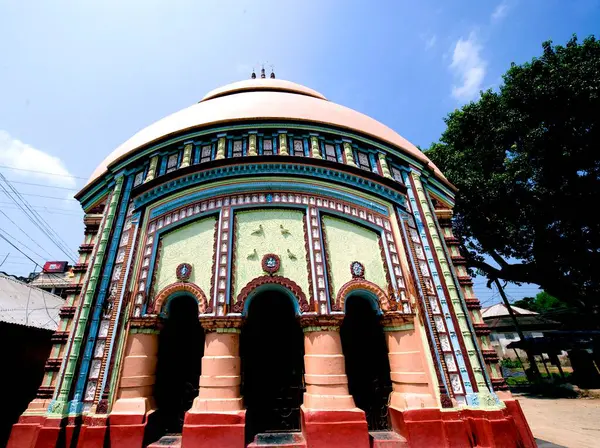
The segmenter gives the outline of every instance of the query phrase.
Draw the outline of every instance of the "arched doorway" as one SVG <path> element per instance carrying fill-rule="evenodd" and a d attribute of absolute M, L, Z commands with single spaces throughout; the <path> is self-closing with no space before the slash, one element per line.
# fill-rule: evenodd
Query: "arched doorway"
<path fill-rule="evenodd" d="M 287 295 L 275 290 L 266 290 L 253 297 L 249 303 L 246 321 L 241 331 L 240 344 L 240 351 L 242 363 L 242 394 L 246 411 L 246 443 L 250 443 L 258 433 L 296 431 L 300 429 L 300 407 L 304 390 L 303 383 L 303 333 L 296 319 L 294 304 Z"/>
<path fill-rule="evenodd" d="M 355 401 L 356 405 L 366 413 L 367 422 L 370 430 L 384 430 L 389 429 L 388 414 L 388 399 L 392 389 L 387 347 L 383 330 L 379 322 L 379 317 L 370 298 L 359 294 L 348 297 L 345 302 L 345 316 L 340 330 L 349 390 Z"/>
<path fill-rule="evenodd" d="M 204 333 L 198 319 L 198 305 L 195 299 L 188 295 L 181 295 L 170 300 L 167 305 L 167 317 L 159 337 L 158 360 L 156 372 L 155 397 L 157 408 L 157 423 L 160 427 L 159 431 L 163 433 L 181 433 L 185 412 L 191 408 L 194 398 L 198 395 L 199 381 L 201 370 L 201 362 L 204 350 Z"/>

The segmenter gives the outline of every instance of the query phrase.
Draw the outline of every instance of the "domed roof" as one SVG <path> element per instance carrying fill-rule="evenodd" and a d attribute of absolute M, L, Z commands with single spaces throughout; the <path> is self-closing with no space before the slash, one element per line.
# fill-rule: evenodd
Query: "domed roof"
<path fill-rule="evenodd" d="M 230 122 L 240 121 L 283 120 L 302 121 L 336 126 L 371 136 L 386 142 L 412 157 L 430 166 L 437 177 L 444 181 L 448 182 L 440 171 L 419 149 L 388 127 L 368 116 L 344 106 L 328 101 L 321 93 L 301 85 L 289 81 L 270 79 L 254 79 L 237 82 L 218 88 L 210 92 L 198 103 L 170 115 L 141 130 L 113 151 L 94 171 L 84 189 L 106 172 L 109 166 L 134 152 L 138 149 L 166 137 L 194 129 Z"/>

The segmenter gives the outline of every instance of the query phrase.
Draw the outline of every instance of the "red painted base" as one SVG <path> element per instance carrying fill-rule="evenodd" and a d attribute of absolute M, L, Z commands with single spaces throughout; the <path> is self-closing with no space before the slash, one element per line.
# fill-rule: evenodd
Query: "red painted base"
<path fill-rule="evenodd" d="M 487 411 L 479 410 L 451 410 L 442 412 L 438 409 L 423 409 L 399 411 L 390 407 L 390 414 L 394 430 L 405 437 L 410 447 L 433 446 L 443 448 L 459 448 L 476 446 L 480 448 L 533 448 L 537 446 L 518 403 L 514 400 L 506 400 L 506 410 Z"/>
<path fill-rule="evenodd" d="M 358 409 L 354 410 L 317 410 L 307 409 L 301 406 L 302 420 L 302 429 L 308 448 L 326 448 L 335 446 L 337 448 L 369 448 L 370 444 L 367 424 L 364 412 Z"/>
<path fill-rule="evenodd" d="M 147 422 L 152 412 L 147 415 L 140 414 L 124 415 L 114 414 L 109 416 L 109 439 L 111 448 L 142 448 L 144 440 L 145 431 Z"/>
<path fill-rule="evenodd" d="M 77 443 L 77 448 L 103 448 L 105 445 L 108 427 L 107 425 L 107 417 L 90 417 L 85 419 L 84 424 L 81 426 Z M 67 447 L 72 446 L 68 444 Z"/>
<path fill-rule="evenodd" d="M 245 444 L 244 434 L 245 430 L 245 410 L 225 413 L 192 413 L 190 412 L 186 413 L 184 423 L 182 434 L 182 448 L 190 448 L 206 446 L 211 447 L 244 448 Z"/>
<path fill-rule="evenodd" d="M 41 426 L 45 420 L 45 416 L 21 416 L 18 423 L 14 424 L 8 441 L 7 448 L 34 448 Z"/>
<path fill-rule="evenodd" d="M 410 447 L 462 448 L 476 446 L 480 448 L 536 448 L 536 442 L 517 400 L 505 400 L 506 409 L 493 411 L 473 410 L 457 410 L 421 409 L 400 411 L 390 408 L 390 415 L 394 431 L 404 437 Z M 68 447 L 77 439 L 77 447 L 142 448 L 148 419 L 143 415 L 111 415 L 108 426 L 105 418 L 88 418 L 80 427 L 78 422 L 59 419 L 48 419 L 42 416 L 23 416 L 13 427 L 7 448 L 55 448 L 59 443 Z M 339 447 L 370 448 L 369 435 L 364 412 L 357 410 L 308 410 L 302 407 L 302 427 L 307 448 Z M 190 448 L 201 446 L 231 448 L 244 448 L 245 411 L 229 413 L 187 413 L 182 434 L 182 448 Z"/>

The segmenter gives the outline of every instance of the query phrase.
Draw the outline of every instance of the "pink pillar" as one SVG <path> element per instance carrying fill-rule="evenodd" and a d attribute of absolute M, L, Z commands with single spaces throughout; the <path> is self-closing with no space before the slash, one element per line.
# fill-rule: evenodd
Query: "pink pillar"
<path fill-rule="evenodd" d="M 348 390 L 348 382 L 345 370 L 345 361 L 342 349 L 339 328 L 343 316 L 322 316 L 308 315 L 299 317 L 305 336 L 305 376 L 306 392 L 304 396 L 304 402 L 301 407 L 303 432 L 308 446 L 312 448 L 339 447 L 369 448 L 369 437 L 366 419 L 363 411 L 357 408 Z"/>
<path fill-rule="evenodd" d="M 386 337 L 393 389 L 389 406 L 397 410 L 432 408 L 438 407 L 434 394 L 430 373 L 426 367 L 427 365 L 424 355 L 424 348 L 415 329 L 413 316 L 406 316 L 394 313 L 390 313 L 383 316 L 381 321 Z"/>
<path fill-rule="evenodd" d="M 206 332 L 204 355 L 202 359 L 202 372 L 199 385 L 199 395 L 194 401 L 191 409 L 186 413 L 182 435 L 182 448 L 199 446 L 230 447 L 244 447 L 245 413 L 240 393 L 241 375 L 241 363 L 239 355 L 239 336 L 242 318 L 228 317 L 226 318 L 209 318 L 201 319 L 202 325 Z"/>
<path fill-rule="evenodd" d="M 158 337 L 161 327 L 160 320 L 156 318 L 138 318 L 131 320 L 129 333 L 127 338 L 117 398 L 113 406 L 109 417 L 110 427 L 110 438 L 111 448 L 123 447 L 128 448 L 142 447 L 148 417 L 155 411 L 155 405 L 153 397 L 158 348 Z"/>

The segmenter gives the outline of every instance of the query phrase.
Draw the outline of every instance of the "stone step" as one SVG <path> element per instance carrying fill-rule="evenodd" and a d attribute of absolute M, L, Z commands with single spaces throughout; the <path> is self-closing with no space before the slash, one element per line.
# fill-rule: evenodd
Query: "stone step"
<path fill-rule="evenodd" d="M 281 447 L 290 448 L 307 448 L 306 442 L 301 432 L 282 432 L 280 433 L 263 433 L 256 435 L 254 441 L 248 445 L 248 448 L 277 448 Z"/>
<path fill-rule="evenodd" d="M 400 435 L 392 431 L 370 431 L 369 434 L 370 444 L 371 448 L 408 448 L 409 445 L 406 439 Z"/>
<path fill-rule="evenodd" d="M 182 438 L 180 434 L 167 434 L 159 439 L 159 440 L 147 446 L 147 448 L 181 448 Z"/>

